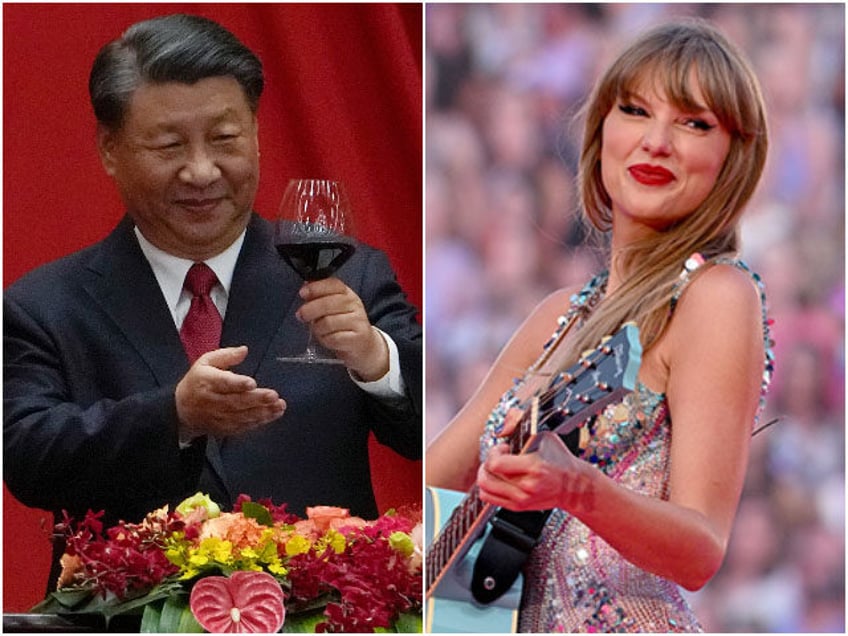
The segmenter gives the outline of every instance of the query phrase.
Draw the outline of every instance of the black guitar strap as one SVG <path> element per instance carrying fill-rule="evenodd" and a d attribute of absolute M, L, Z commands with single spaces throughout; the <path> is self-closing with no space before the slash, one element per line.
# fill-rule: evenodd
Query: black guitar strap
<path fill-rule="evenodd" d="M 548 510 L 540 511 L 515 512 L 502 508 L 489 521 L 491 528 L 474 563 L 471 591 L 476 601 L 482 604 L 488 604 L 496 600 L 511 588 L 538 539 L 552 511 Z M 576 455 L 579 442 L 579 430 L 576 429 L 567 435 L 561 436 L 567 447 Z"/>
<path fill-rule="evenodd" d="M 474 564 L 471 591 L 474 598 L 481 604 L 488 604 L 496 600 L 511 588 L 534 546 L 549 516 L 552 511 L 514 512 L 502 508 L 490 520 L 491 530 L 486 538 Z"/>

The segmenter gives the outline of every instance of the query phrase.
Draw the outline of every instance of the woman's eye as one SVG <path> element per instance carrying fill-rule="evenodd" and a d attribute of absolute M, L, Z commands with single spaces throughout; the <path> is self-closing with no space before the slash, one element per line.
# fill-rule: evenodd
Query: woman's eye
<path fill-rule="evenodd" d="M 701 131 L 710 131 L 715 126 L 702 119 L 692 118 L 685 121 L 685 125 L 689 127 Z"/>
<path fill-rule="evenodd" d="M 646 116 L 647 112 L 641 107 L 625 103 L 621 103 L 623 104 L 619 104 L 619 110 L 625 114 L 633 116 Z"/>

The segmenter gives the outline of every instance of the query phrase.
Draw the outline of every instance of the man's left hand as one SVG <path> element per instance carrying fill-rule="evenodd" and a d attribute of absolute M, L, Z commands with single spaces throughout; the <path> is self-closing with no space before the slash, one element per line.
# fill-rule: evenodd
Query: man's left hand
<path fill-rule="evenodd" d="M 309 325 L 314 337 L 325 347 L 332 350 L 362 381 L 375 381 L 389 371 L 389 353 L 387 344 L 378 331 L 372 326 L 359 296 L 339 279 L 333 277 L 305 283 L 299 292 L 304 303 L 297 312 L 298 319 Z"/>

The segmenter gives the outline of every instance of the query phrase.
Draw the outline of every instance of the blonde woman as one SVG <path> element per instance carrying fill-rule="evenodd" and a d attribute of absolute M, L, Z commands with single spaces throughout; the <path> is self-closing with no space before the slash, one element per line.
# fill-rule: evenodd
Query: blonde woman
<path fill-rule="evenodd" d="M 741 54 L 718 31 L 700 20 L 659 25 L 632 43 L 603 73 L 587 103 L 579 179 L 583 213 L 597 230 L 609 233 L 608 270 L 595 277 L 579 294 L 560 289 L 542 302 L 513 336 L 472 398 L 427 450 L 427 484 L 464 492 L 476 483 L 483 501 L 515 511 L 554 509 L 526 565 L 519 626 L 522 631 L 701 631 L 700 625 L 678 589 L 698 590 L 716 573 L 724 557 L 746 471 L 749 443 L 771 373 L 771 352 L 761 283 L 738 258 L 738 221 L 760 178 L 767 151 L 765 113 L 758 83 Z M 636 390 L 586 425 L 579 448 L 573 455 L 556 435 L 546 433 L 545 452 L 512 456 L 501 442 L 514 426 L 530 379 L 519 372 L 534 366 L 554 333 L 567 332 L 553 357 L 562 368 L 629 320 L 638 324 L 643 352 Z"/>

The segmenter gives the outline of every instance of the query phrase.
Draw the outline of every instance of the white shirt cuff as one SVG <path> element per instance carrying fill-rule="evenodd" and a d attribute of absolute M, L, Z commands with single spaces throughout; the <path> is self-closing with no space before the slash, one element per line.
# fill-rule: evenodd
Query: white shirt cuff
<path fill-rule="evenodd" d="M 349 371 L 350 377 L 361 389 L 374 396 L 385 400 L 394 400 L 406 398 L 405 385 L 402 377 L 398 350 L 396 345 L 390 336 L 378 328 L 373 327 L 380 333 L 387 345 L 389 353 L 389 370 L 385 375 L 371 382 L 360 381 L 354 373 Z"/>

